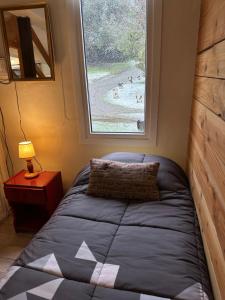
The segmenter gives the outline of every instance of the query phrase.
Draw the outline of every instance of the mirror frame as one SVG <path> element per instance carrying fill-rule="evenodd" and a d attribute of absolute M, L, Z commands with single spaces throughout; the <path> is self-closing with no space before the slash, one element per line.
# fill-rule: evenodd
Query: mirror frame
<path fill-rule="evenodd" d="M 5 7 L 1 7 L 0 10 L 1 24 L 3 37 L 3 41 L 5 53 L 6 62 L 7 66 L 9 80 L 12 81 L 44 81 L 55 80 L 54 60 L 53 43 L 52 33 L 51 26 L 51 20 L 49 10 L 49 6 L 46 4 L 33 4 L 33 5 L 11 6 Z M 50 65 L 51 77 L 41 78 L 15 78 L 14 79 L 10 61 L 10 56 L 9 47 L 6 29 L 4 18 L 4 12 L 6 11 L 15 10 L 19 10 L 34 9 L 37 8 L 43 8 L 45 13 L 46 28 L 46 32 L 48 44 L 48 48 L 50 61 Z"/>

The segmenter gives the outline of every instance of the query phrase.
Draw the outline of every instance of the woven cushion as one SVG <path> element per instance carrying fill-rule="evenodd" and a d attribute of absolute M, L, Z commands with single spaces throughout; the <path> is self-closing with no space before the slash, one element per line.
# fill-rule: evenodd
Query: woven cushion
<path fill-rule="evenodd" d="M 92 159 L 90 163 L 91 167 L 88 189 L 87 193 L 93 196 L 99 197 L 112 198 L 133 200 L 143 200 L 147 201 L 152 200 L 159 200 L 159 192 L 156 181 L 157 174 L 159 166 L 159 162 L 151 163 L 126 163 L 118 162 L 107 160 L 96 159 Z"/>

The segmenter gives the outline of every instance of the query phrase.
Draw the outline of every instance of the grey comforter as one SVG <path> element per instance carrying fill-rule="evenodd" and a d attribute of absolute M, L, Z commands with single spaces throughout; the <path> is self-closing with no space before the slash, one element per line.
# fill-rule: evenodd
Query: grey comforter
<path fill-rule="evenodd" d="M 198 223 L 194 206 L 186 177 L 182 170 L 173 162 L 165 158 L 132 153 L 114 153 L 103 158 L 114 160 L 130 162 L 141 162 L 160 161 L 160 167 L 158 177 L 158 183 L 160 191 L 160 201 L 146 202 L 96 198 L 86 195 L 89 173 L 89 167 L 85 168 L 78 177 L 74 185 L 65 196 L 55 213 L 49 221 L 35 237 L 6 275 L 4 279 L 0 281 L 0 299 L 35 300 L 47 299 L 62 300 L 158 300 L 162 299 L 191 300 L 213 300 L 209 279 Z"/>

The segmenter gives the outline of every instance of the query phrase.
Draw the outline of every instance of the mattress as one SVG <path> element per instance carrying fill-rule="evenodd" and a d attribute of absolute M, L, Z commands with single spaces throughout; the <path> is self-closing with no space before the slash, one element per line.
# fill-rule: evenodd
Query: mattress
<path fill-rule="evenodd" d="M 40 299 L 69 300 L 165 300 L 171 299 L 180 300 L 209 300 L 213 299 L 205 257 L 196 213 L 187 178 L 181 168 L 174 162 L 166 158 L 135 153 L 114 153 L 103 157 L 106 159 L 129 162 L 147 162 L 160 161 L 160 167 L 157 180 L 160 191 L 160 201 L 133 201 L 99 198 L 93 197 L 86 194 L 90 170 L 89 165 L 81 171 L 74 184 L 67 193 L 54 214 L 48 222 L 36 235 L 6 275 L 0 282 L 0 299 L 36 300 Z"/>

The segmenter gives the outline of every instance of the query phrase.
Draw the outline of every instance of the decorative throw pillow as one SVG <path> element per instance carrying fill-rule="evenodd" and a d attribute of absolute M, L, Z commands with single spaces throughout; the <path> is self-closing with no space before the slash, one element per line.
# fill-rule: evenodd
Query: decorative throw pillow
<path fill-rule="evenodd" d="M 152 163 L 125 163 L 99 159 L 92 159 L 90 163 L 91 169 L 89 180 L 88 191 L 86 192 L 90 195 L 98 197 L 112 198 L 134 200 L 143 200 L 147 201 L 152 200 L 159 200 L 159 192 L 156 181 L 159 164 L 158 162 Z"/>

